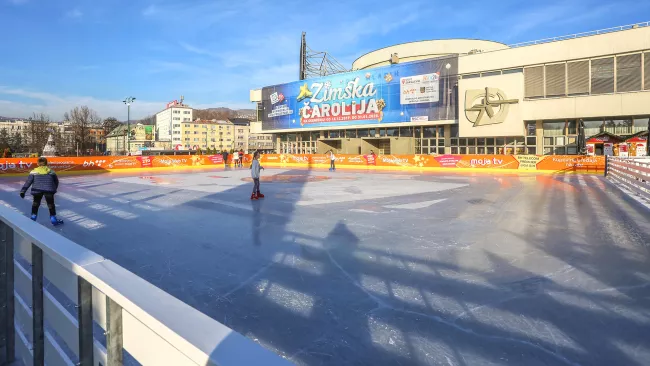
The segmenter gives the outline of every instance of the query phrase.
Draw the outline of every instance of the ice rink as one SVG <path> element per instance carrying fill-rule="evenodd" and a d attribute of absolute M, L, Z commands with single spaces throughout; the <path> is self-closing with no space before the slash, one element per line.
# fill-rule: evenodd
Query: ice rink
<path fill-rule="evenodd" d="M 41 207 L 39 223 L 114 261 L 199 310 L 299 365 L 642 365 L 650 361 L 650 214 L 646 209 L 628 199 L 600 176 L 566 175 L 506 175 L 434 173 L 426 174 L 270 169 L 262 172 L 263 200 L 252 202 L 249 169 L 181 173 L 115 174 L 63 177 L 57 199 L 59 215 L 67 223 L 54 229 L 47 222 L 47 207 Z M 0 179 L 0 203 L 28 213 L 31 201 L 17 196 L 23 178 Z"/>

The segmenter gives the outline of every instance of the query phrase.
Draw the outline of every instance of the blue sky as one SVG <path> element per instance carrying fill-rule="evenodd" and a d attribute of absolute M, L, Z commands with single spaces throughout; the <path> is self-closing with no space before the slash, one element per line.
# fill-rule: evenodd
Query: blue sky
<path fill-rule="evenodd" d="M 565 0 L 561 1 L 429 1 L 349 0 L 338 5 L 333 2 L 239 0 L 235 1 L 181 0 L 174 1 L 160 0 L 0 0 L 0 25 L 3 30 L 0 63 L 0 116 L 29 116 L 33 112 L 44 112 L 59 120 L 65 111 L 77 105 L 88 105 L 105 117 L 112 116 L 126 120 L 126 110 L 121 101 L 128 95 L 138 97 L 131 114 L 136 118 L 160 111 L 166 102 L 184 95 L 187 103 L 198 108 L 224 106 L 250 109 L 249 89 L 297 80 L 300 31 L 307 31 L 308 43 L 313 49 L 328 51 L 347 67 L 362 53 L 393 44 L 418 40 L 446 38 L 477 38 L 513 43 L 605 28 L 650 20 L 650 1 Z"/>

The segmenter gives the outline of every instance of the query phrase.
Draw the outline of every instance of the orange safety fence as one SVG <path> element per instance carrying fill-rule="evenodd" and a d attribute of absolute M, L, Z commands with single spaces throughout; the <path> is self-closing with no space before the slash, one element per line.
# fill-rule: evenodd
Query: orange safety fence
<path fill-rule="evenodd" d="M 605 171 L 605 159 L 601 156 L 561 156 L 509 155 L 385 155 L 378 156 L 369 155 L 336 155 L 336 168 L 410 170 L 436 170 L 440 169 L 521 171 L 536 172 L 589 172 L 598 173 Z M 116 171 L 134 169 L 152 170 L 170 168 L 213 168 L 223 166 L 223 159 L 221 155 L 176 155 L 172 156 L 106 156 L 84 157 L 48 157 L 49 166 L 57 172 L 81 173 L 87 172 Z M 283 167 L 329 167 L 330 157 L 326 155 L 290 154 L 266 154 L 261 157 L 261 163 L 268 166 Z M 25 175 L 37 166 L 37 158 L 1 158 L 0 163 L 0 175 Z M 245 155 L 244 164 L 249 165 L 252 159 L 252 155 Z M 232 164 L 232 154 L 228 160 Z"/>

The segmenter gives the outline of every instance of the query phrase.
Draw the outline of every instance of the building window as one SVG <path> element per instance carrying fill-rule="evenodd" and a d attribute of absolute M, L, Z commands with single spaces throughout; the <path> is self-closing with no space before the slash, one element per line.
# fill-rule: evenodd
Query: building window
<path fill-rule="evenodd" d="M 565 121 L 551 121 L 543 123 L 543 136 L 544 155 L 565 155 L 575 151 L 574 155 L 578 151 L 577 140 L 577 122 L 574 120 L 569 120 Z"/>
<path fill-rule="evenodd" d="M 189 114 L 192 112 L 190 111 L 183 111 L 183 114 Z"/>
<path fill-rule="evenodd" d="M 595 94 L 614 93 L 614 57 L 609 57 L 607 58 L 591 60 L 591 93 Z"/>
<path fill-rule="evenodd" d="M 174 124 L 173 127 L 176 128 L 180 128 L 181 125 L 179 124 Z"/>
<path fill-rule="evenodd" d="M 626 92 L 642 90 L 641 65 L 642 59 L 642 55 L 640 54 L 625 55 L 616 57 L 616 92 Z"/>
<path fill-rule="evenodd" d="M 188 128 L 191 126 L 189 124 L 185 124 L 185 127 Z"/>

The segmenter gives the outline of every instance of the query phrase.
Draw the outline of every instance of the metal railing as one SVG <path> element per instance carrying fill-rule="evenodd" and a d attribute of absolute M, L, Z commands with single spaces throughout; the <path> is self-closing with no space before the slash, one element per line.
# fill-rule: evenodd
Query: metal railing
<path fill-rule="evenodd" d="M 289 365 L 288 361 L 187 305 L 118 265 L 40 225 L 8 207 L 0 206 L 0 366 L 15 362 L 26 365 L 71 366 L 116 366 L 131 358 L 143 365 L 198 365 L 202 366 L 253 365 Z"/>
<path fill-rule="evenodd" d="M 645 201 L 650 202 L 650 157 L 607 157 L 606 163 L 605 176 L 619 185 L 633 195 Z"/>
<path fill-rule="evenodd" d="M 527 46 L 573 39 L 608 33 L 616 32 L 626 30 L 639 28 L 646 27 L 650 26 L 650 20 L 645 22 L 637 23 L 633 24 L 620 26 L 598 30 L 591 31 L 556 37 L 548 38 L 532 41 L 523 42 L 514 44 L 508 45 L 508 47 L 513 48 L 523 47 Z"/>

